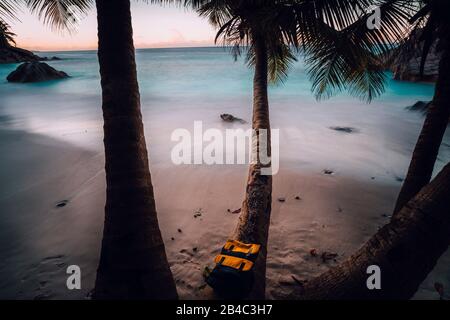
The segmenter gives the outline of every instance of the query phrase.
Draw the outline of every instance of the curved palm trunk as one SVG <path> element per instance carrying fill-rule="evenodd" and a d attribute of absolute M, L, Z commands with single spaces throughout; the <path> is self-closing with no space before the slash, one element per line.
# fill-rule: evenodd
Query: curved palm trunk
<path fill-rule="evenodd" d="M 450 51 L 447 50 L 442 57 L 439 68 L 439 76 L 436 85 L 435 95 L 430 108 L 427 113 L 425 121 L 422 130 L 415 148 L 408 172 L 397 200 L 394 211 L 394 216 L 398 213 L 408 201 L 414 197 L 431 179 L 435 163 L 438 155 L 439 149 L 449 121 L 450 113 Z"/>
<path fill-rule="evenodd" d="M 409 299 L 414 295 L 420 285 L 435 265 L 440 256 L 446 251 L 450 243 L 450 196 L 450 164 L 448 164 L 434 180 L 420 191 L 413 199 L 409 201 L 390 223 L 382 228 L 360 249 L 346 261 L 295 290 L 290 296 L 283 298 L 316 300 L 327 299 Z M 369 265 L 378 265 L 381 270 L 381 290 L 367 290 L 366 281 L 369 276 L 366 272 Z"/>
<path fill-rule="evenodd" d="M 252 293 L 249 298 L 256 299 L 265 299 L 265 286 L 266 264 L 268 233 L 271 209 L 272 179 L 271 175 L 262 175 L 261 170 L 265 165 L 260 162 L 259 152 L 261 143 L 266 144 L 260 140 L 267 138 L 267 155 L 270 155 L 271 146 L 270 143 L 270 126 L 268 96 L 267 88 L 268 84 L 268 62 L 267 49 L 263 39 L 255 37 L 254 41 L 255 53 L 255 70 L 253 88 L 253 114 L 252 127 L 254 131 L 253 150 L 252 150 L 254 157 L 256 151 L 256 162 L 250 165 L 246 190 L 246 196 L 243 202 L 242 209 L 238 224 L 232 235 L 232 238 L 246 243 L 256 243 L 261 245 L 261 249 L 255 264 L 255 281 Z M 267 135 L 261 133 L 260 129 L 266 129 Z"/>
<path fill-rule="evenodd" d="M 163 241 L 159 230 L 140 108 L 140 99 L 137 79 L 129 0 L 97 0 L 99 50 L 98 54 L 99 58 L 102 90 L 104 126 L 104 141 L 106 161 L 107 197 L 105 209 L 105 222 L 101 254 L 93 299 L 176 299 L 177 295 L 171 272 L 167 260 Z"/>

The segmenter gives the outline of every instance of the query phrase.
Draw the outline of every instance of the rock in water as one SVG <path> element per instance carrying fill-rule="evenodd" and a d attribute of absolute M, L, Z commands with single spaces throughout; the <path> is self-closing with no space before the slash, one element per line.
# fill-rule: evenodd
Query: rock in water
<path fill-rule="evenodd" d="M 234 122 L 236 121 L 245 124 L 246 122 L 245 120 L 232 116 L 234 115 L 228 114 L 221 114 L 220 116 L 223 121 L 228 122 Z"/>
<path fill-rule="evenodd" d="M 52 80 L 61 79 L 69 77 L 65 72 L 57 70 L 45 63 L 39 62 L 26 62 L 21 64 L 17 69 L 8 75 L 7 80 L 10 82 L 17 82 L 21 83 L 38 82 Z"/>
<path fill-rule="evenodd" d="M 33 53 L 27 50 L 16 47 L 8 46 L 4 47 L 0 47 L 0 64 L 13 63 L 27 62 L 32 61 L 37 61 L 41 60 L 41 58 Z"/>
<path fill-rule="evenodd" d="M 428 110 L 430 106 L 431 102 L 419 101 L 414 104 L 414 105 L 407 107 L 408 110 L 415 111 L 419 111 L 425 113 L 423 114 L 427 113 Z"/>
<path fill-rule="evenodd" d="M 418 112 L 420 112 L 424 115 L 426 115 L 427 114 L 429 109 L 432 107 L 432 103 L 433 101 L 428 102 L 424 101 L 419 101 L 414 104 L 414 105 L 407 107 L 406 106 L 406 110 Z M 450 116 L 449 118 L 449 124 L 450 122 Z"/>
<path fill-rule="evenodd" d="M 423 50 L 423 41 L 420 41 L 422 32 L 422 30 L 418 30 L 414 33 L 412 33 L 410 37 L 399 48 L 393 49 L 387 62 L 387 66 L 393 73 L 394 80 L 418 82 L 424 81 L 429 82 L 436 82 L 438 77 L 439 67 L 439 62 L 442 54 L 438 49 L 437 45 L 435 44 L 431 47 L 425 63 L 423 77 L 420 73 L 420 69 Z"/>
<path fill-rule="evenodd" d="M 350 127 L 344 127 L 339 126 L 335 127 L 330 127 L 330 129 L 336 131 L 346 133 L 354 133 L 358 131 L 357 129 Z"/>

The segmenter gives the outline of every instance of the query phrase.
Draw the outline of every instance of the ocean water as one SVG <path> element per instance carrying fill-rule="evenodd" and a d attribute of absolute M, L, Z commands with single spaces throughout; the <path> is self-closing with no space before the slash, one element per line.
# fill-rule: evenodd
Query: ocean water
<path fill-rule="evenodd" d="M 368 104 L 342 93 L 328 100 L 317 102 L 313 95 L 301 56 L 290 72 L 289 77 L 283 84 L 273 85 L 269 88 L 272 128 L 280 130 L 280 165 L 300 166 L 304 169 L 318 170 L 325 167 L 356 177 L 363 175 L 377 175 L 385 177 L 387 181 L 403 177 L 423 121 L 423 115 L 404 109 L 420 100 L 431 100 L 434 90 L 434 85 L 389 81 L 384 95 Z M 143 114 L 146 128 L 147 140 L 151 142 L 150 152 L 152 164 L 170 163 L 170 150 L 175 144 L 170 138 L 172 131 L 180 127 L 192 131 L 194 121 L 203 121 L 203 129 L 216 128 L 222 130 L 232 127 L 247 127 L 243 125 L 230 125 L 222 123 L 219 117 L 220 113 L 229 113 L 247 120 L 251 120 L 252 70 L 245 65 L 244 59 L 234 60 L 227 50 L 220 48 L 176 48 L 172 49 L 145 49 L 137 51 L 137 62 Z M 6 82 L 6 75 L 15 69 L 16 65 L 0 65 L 0 125 L 45 135 L 95 150 L 102 150 L 102 124 L 99 69 L 95 51 L 74 52 L 41 52 L 41 56 L 59 56 L 62 60 L 48 62 L 55 68 L 67 72 L 71 77 L 67 80 L 30 84 L 11 84 Z M 450 158 L 448 133 L 439 158 L 438 168 Z M 333 126 L 346 126 L 356 128 L 356 133 L 348 134 L 331 130 Z"/>

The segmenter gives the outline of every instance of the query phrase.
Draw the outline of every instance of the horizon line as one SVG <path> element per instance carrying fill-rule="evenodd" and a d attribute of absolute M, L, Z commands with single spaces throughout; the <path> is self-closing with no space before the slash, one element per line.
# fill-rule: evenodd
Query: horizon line
<path fill-rule="evenodd" d="M 201 46 L 183 46 L 161 47 L 141 47 L 135 48 L 135 50 L 139 50 L 158 49 L 179 49 L 200 48 L 225 48 L 224 46 L 210 45 L 203 45 Z M 29 49 L 18 46 L 15 47 L 17 48 L 24 49 L 33 52 L 37 53 L 42 52 L 70 52 L 91 51 L 98 51 L 98 48 L 92 49 L 94 48 L 82 49 L 57 49 L 39 50 Z"/>

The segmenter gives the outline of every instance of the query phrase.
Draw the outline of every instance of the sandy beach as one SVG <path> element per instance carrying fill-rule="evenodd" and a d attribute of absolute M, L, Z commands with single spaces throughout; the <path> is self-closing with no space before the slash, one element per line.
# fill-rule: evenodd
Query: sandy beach
<path fill-rule="evenodd" d="M 0 151 L 1 157 L 0 176 L 2 182 L 0 198 L 0 299 L 87 299 L 93 286 L 99 256 L 103 225 L 105 194 L 104 158 L 102 153 L 84 149 L 59 140 L 22 131 L 1 129 L 0 134 Z M 349 255 L 388 221 L 400 184 L 387 183 L 369 175 L 355 179 L 339 174 L 325 175 L 319 170 L 301 170 L 284 165 L 274 178 L 272 216 L 270 228 L 266 294 L 268 298 L 275 298 L 277 293 L 289 291 L 296 283 L 292 276 L 299 280 L 306 280 L 331 267 Z M 196 299 L 204 283 L 202 274 L 205 266 L 213 266 L 212 260 L 236 224 L 238 214 L 227 212 L 238 209 L 242 201 L 246 178 L 247 166 L 177 166 L 160 163 L 151 166 L 160 226 L 166 246 L 169 261 L 181 299 Z M 447 268 L 450 262 L 449 251 L 422 285 L 415 297 L 425 299 L 438 299 L 433 287 L 435 281 L 450 287 L 450 281 Z M 73 264 L 80 265 L 82 272 L 82 290 L 70 291 L 66 289 L 66 267 Z M 338 254 L 336 261 L 322 262 L 320 258 L 311 256 L 312 248 L 319 253 L 326 251 Z M 281 197 L 285 198 L 285 203 L 277 200 Z"/>

